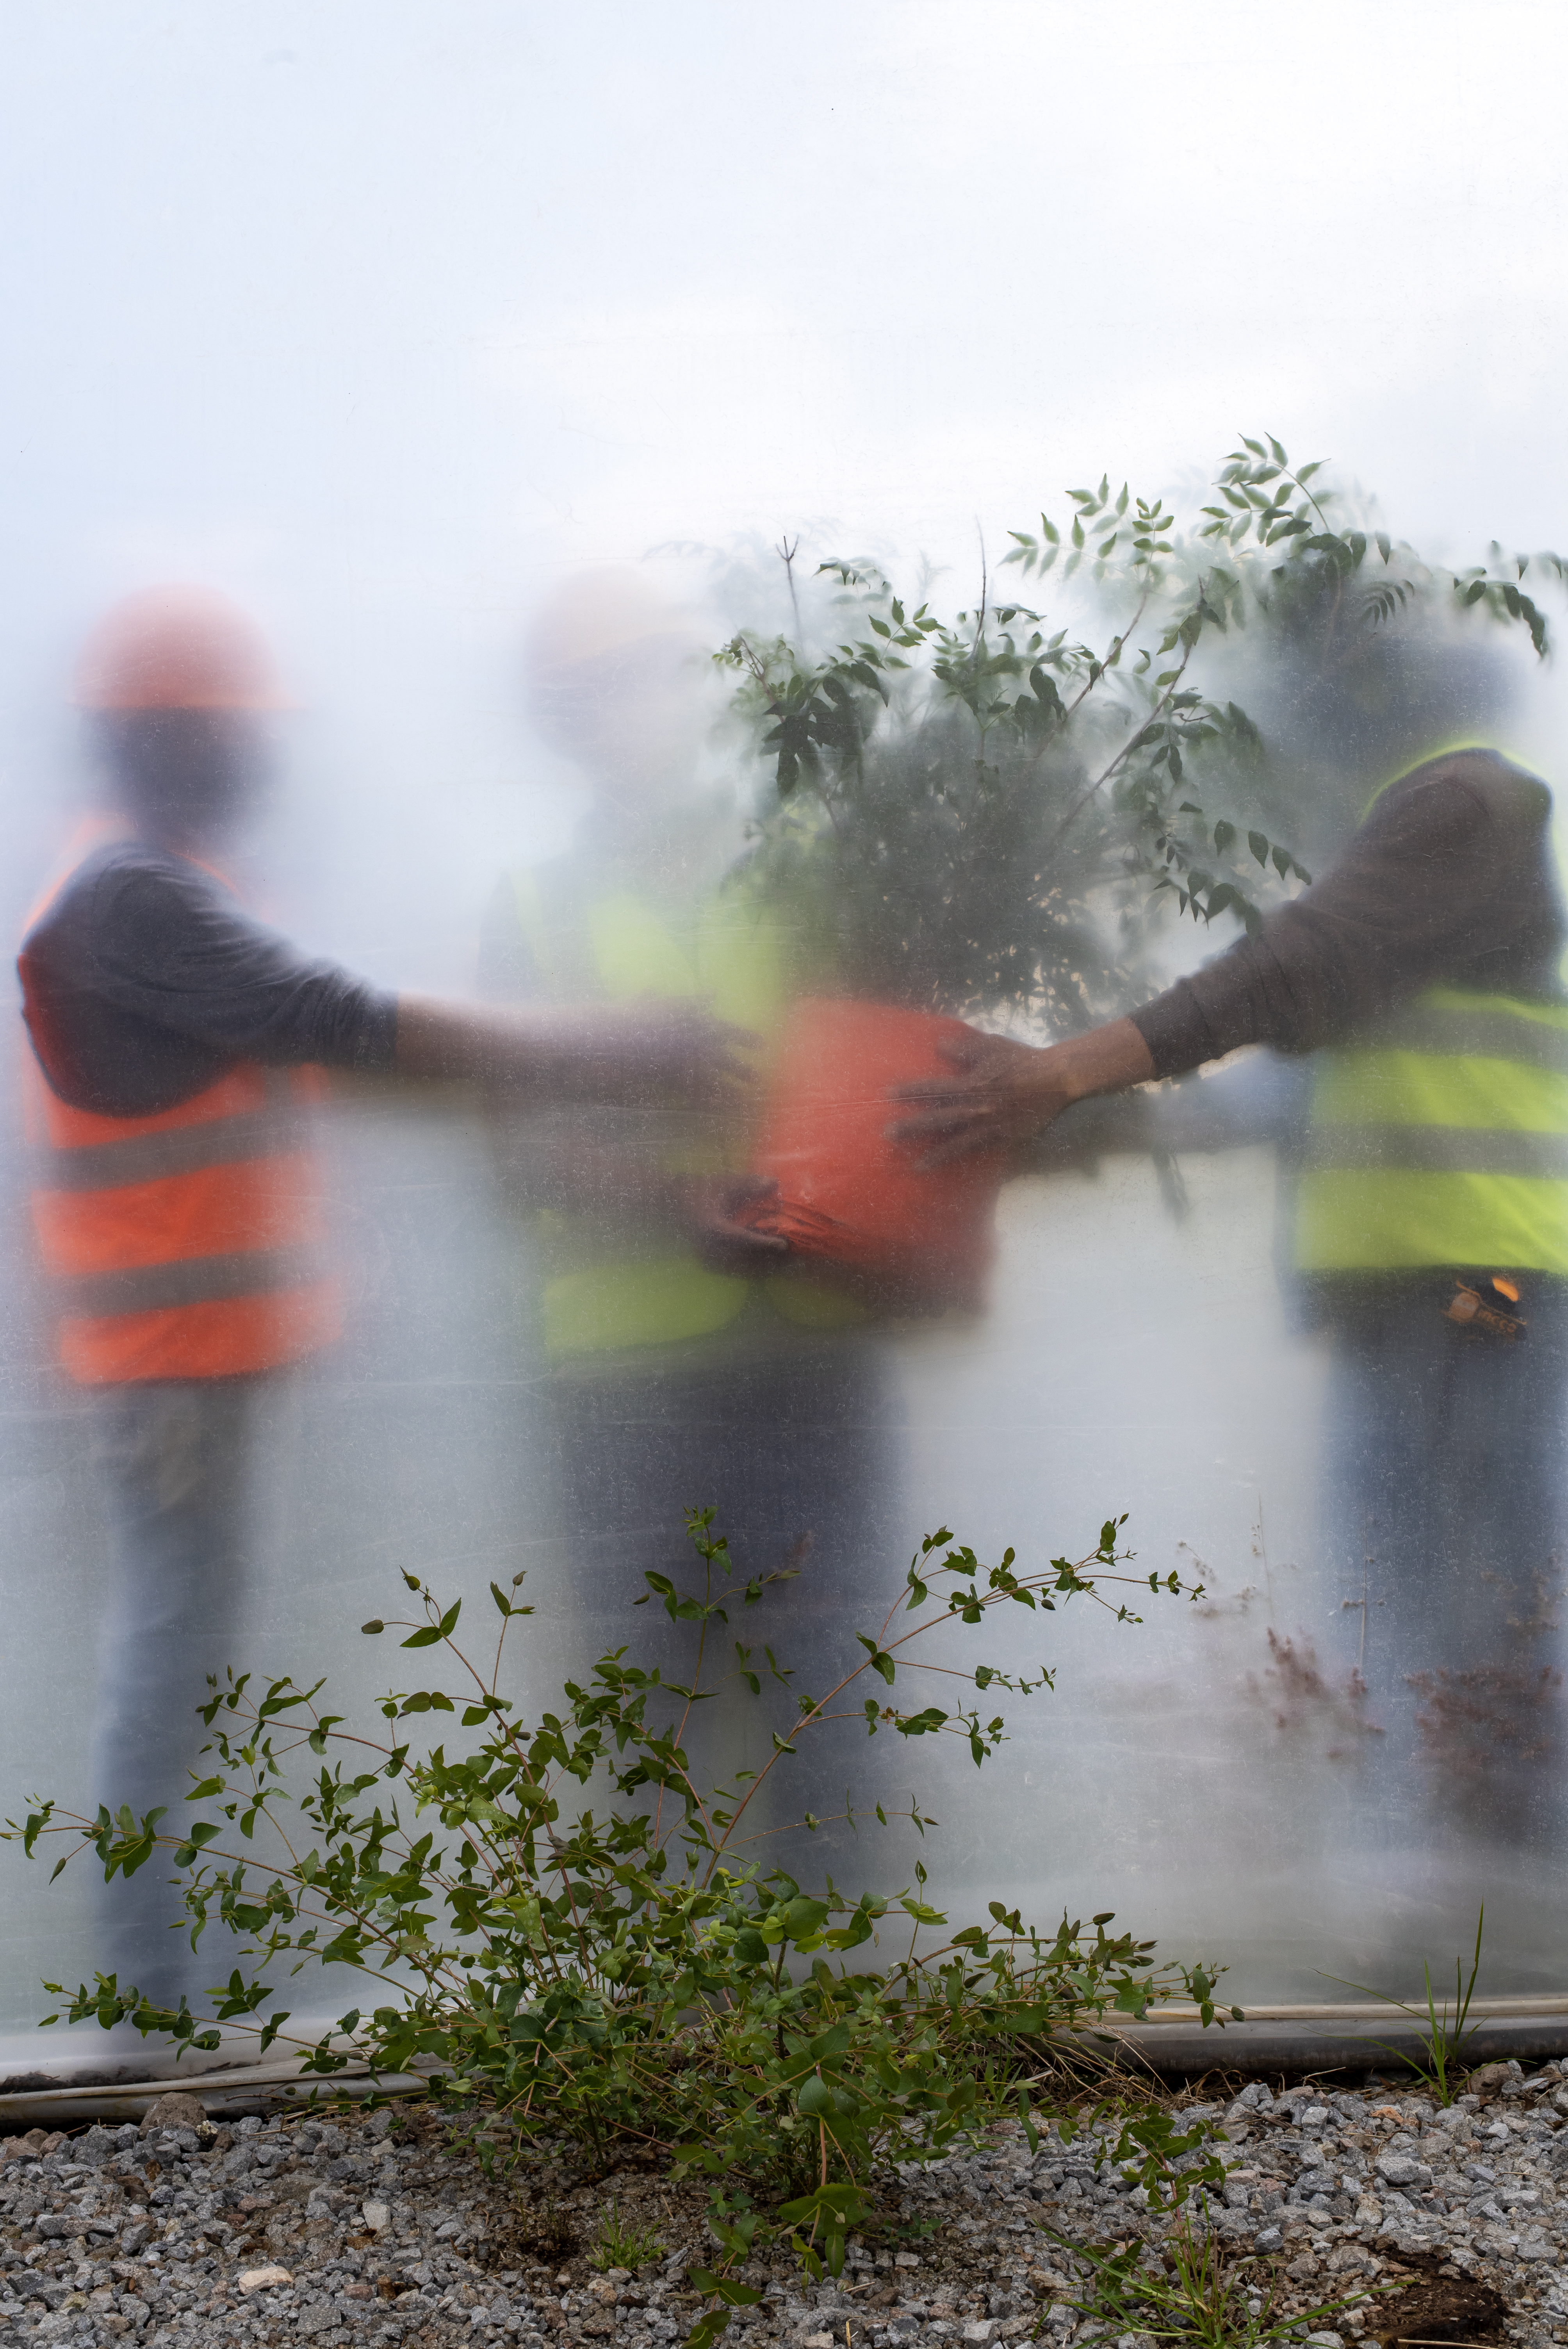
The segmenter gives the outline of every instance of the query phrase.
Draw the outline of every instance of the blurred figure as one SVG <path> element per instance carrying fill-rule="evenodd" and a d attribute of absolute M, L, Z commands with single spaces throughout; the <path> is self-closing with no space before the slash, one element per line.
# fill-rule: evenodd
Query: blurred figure
<path fill-rule="evenodd" d="M 701 1571 L 681 1532 L 685 1510 L 713 1505 L 741 1578 L 803 1568 L 802 1578 L 708 1638 L 704 1676 L 733 1669 L 732 1641 L 768 1642 L 815 1695 L 834 1677 L 834 1609 L 845 1593 L 875 1586 L 894 1524 L 886 1401 L 863 1309 L 789 1265 L 788 1244 L 750 1227 L 745 1103 L 713 1112 L 575 1108 L 525 1125 L 500 1105 L 496 1140 L 508 1195 L 531 1228 L 539 1257 L 537 1338 L 545 1362 L 552 1531 L 572 1577 L 569 1608 L 600 1651 L 620 1647 L 680 1681 L 690 1673 L 692 1640 L 655 1606 L 630 1616 L 650 1568 L 690 1588 Z M 726 873 L 739 843 L 733 801 L 696 785 L 702 707 L 693 674 L 698 639 L 635 574 L 607 571 L 574 579 L 540 617 L 526 650 L 531 710 L 550 745 L 573 762 L 593 795 L 571 852 L 548 864 L 508 874 L 495 895 L 481 949 L 482 990 L 505 999 L 699 1002 L 769 1039 L 801 986 L 810 929 Z M 842 1813 L 845 1773 L 824 1762 L 818 1733 L 769 1798 L 767 1822 Z M 692 1774 L 705 1795 L 715 1775 L 761 1764 L 743 1702 L 696 1744 Z"/>
<path fill-rule="evenodd" d="M 104 768 L 106 806 L 85 828 L 30 919 L 18 966 L 32 1058 L 26 1073 L 29 1121 L 39 1160 L 33 1214 L 44 1262 L 60 1287 L 59 1350 L 67 1375 L 90 1392 L 114 1528 L 114 1575 L 101 1631 L 91 1766 L 93 1798 L 140 1811 L 181 1801 L 196 1745 L 191 1684 L 225 1665 L 246 1577 L 247 1486 L 256 1420 L 282 1373 L 334 1340 L 340 1318 L 306 1117 L 325 1068 L 483 1080 L 525 1108 L 575 1098 L 626 1103 L 721 1100 L 743 1079 L 734 1035 L 689 1008 L 531 1017 L 390 994 L 328 963 L 310 960 L 245 912 L 221 865 L 263 799 L 272 758 L 266 719 L 284 701 L 267 647 L 244 615 L 207 594 L 167 589 L 135 596 L 109 615 L 86 650 L 78 685 Z M 169 1931 L 169 1896 L 155 1862 L 107 1896 L 105 1965 L 157 1999 L 176 1998 L 192 1972 Z"/>
<path fill-rule="evenodd" d="M 1253 1044 L 1317 1058 L 1295 1178 L 1292 1248 L 1296 1279 L 1334 1349 L 1325 1462 L 1325 1541 L 1340 1575 L 1372 1720 L 1386 1733 L 1372 1836 L 1421 1848 L 1455 1833 L 1520 1848 L 1553 1837 L 1563 1826 L 1560 1622 L 1568 1468 L 1568 1009 L 1559 976 L 1565 941 L 1547 786 L 1492 748 L 1465 745 L 1426 759 L 1379 792 L 1355 836 L 1318 882 L 1222 956 L 1129 1017 L 1043 1050 L 976 1034 L 950 1082 L 929 1084 L 898 1130 L 934 1156 L 1028 1140 L 1080 1101 L 1191 1071 Z M 1195 1112 L 1179 1097 L 1171 1140 Z"/>

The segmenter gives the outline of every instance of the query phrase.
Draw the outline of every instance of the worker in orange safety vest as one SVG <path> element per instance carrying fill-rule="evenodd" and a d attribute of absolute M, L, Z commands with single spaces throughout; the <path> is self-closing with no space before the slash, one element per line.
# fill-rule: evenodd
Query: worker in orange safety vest
<path fill-rule="evenodd" d="M 180 1801 L 197 1743 L 191 1709 L 206 1672 L 222 1670 L 246 1581 L 247 1479 L 255 1428 L 283 1372 L 332 1341 L 341 1324 L 307 1123 L 328 1068 L 384 1071 L 405 1079 L 472 1079 L 521 1104 L 715 1102 L 746 1082 L 745 1036 L 690 1003 L 514 1011 L 387 992 L 330 963 L 307 958 L 245 910 L 222 861 L 259 803 L 268 768 L 268 716 L 284 702 L 268 646 L 243 613 L 203 591 L 159 589 L 132 597 L 108 615 L 88 644 L 77 683 L 108 781 L 106 807 L 83 829 L 29 918 L 18 964 L 30 1055 L 24 1057 L 25 1109 L 36 1160 L 32 1216 L 42 1261 L 59 1291 L 58 1355 L 69 1380 L 89 1391 L 114 1530 L 114 1580 L 100 1631 L 90 1799 L 142 1810 Z M 101 1965 L 160 2002 L 193 1980 L 170 1927 L 169 1889 L 152 1866 L 108 1894 Z"/>

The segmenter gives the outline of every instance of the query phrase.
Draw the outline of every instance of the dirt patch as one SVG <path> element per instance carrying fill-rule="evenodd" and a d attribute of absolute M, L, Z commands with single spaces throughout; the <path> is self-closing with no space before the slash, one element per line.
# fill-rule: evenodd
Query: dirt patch
<path fill-rule="evenodd" d="M 1402 2264 L 1419 2270 L 1401 2291 L 1376 2303 L 1366 2331 L 1387 2349 L 1398 2344 L 1506 2344 L 1509 2305 L 1493 2287 L 1478 2280 L 1443 2272 L 1439 2260 L 1418 2261 L 1407 2257 Z"/>
<path fill-rule="evenodd" d="M 486 2242 L 487 2265 L 498 2268 L 516 2266 L 531 2260 L 558 2267 L 580 2250 L 580 2234 L 566 2214 L 551 2200 L 542 2203 L 522 2202 L 493 2230 Z"/>

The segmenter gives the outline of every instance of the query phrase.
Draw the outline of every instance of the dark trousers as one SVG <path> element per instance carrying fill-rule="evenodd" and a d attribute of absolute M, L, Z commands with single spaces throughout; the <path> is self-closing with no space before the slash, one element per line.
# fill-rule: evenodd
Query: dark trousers
<path fill-rule="evenodd" d="M 195 1710 L 207 1695 L 206 1676 L 236 1662 L 235 1643 L 248 1580 L 253 1438 L 263 1392 L 273 1381 L 234 1379 L 139 1382 L 104 1390 L 97 1399 L 95 1445 L 109 1498 L 113 1532 L 112 1581 L 99 1631 L 90 1780 L 92 1801 L 140 1814 L 161 1805 L 165 1829 L 180 1828 L 197 1815 L 185 1802 L 207 1733 Z M 166 1854 L 156 1854 L 128 1881 L 118 1876 L 99 1891 L 94 1965 L 160 2001 L 173 2002 L 228 1971 L 223 1952 L 206 1936 L 197 1954 L 172 1927 L 182 1914 Z"/>
<path fill-rule="evenodd" d="M 689 1683 L 696 1657 L 693 1626 L 671 1620 L 656 1599 L 638 1607 L 651 1568 L 686 1590 L 701 1590 L 703 1568 L 682 1530 L 686 1509 L 712 1506 L 734 1562 L 727 1623 L 708 1626 L 703 1681 L 724 1681 L 724 1692 L 687 1718 L 682 1736 L 701 1793 L 774 1757 L 770 1723 L 788 1728 L 792 1698 L 769 1681 L 765 1646 L 793 1676 L 790 1690 L 820 1698 L 864 1655 L 854 1636 L 880 1620 L 901 1564 L 895 1447 L 885 1382 L 873 1347 L 853 1338 L 791 1342 L 787 1336 L 754 1353 L 718 1348 L 668 1350 L 600 1371 L 572 1370 L 554 1379 L 547 1404 L 547 1454 L 557 1560 L 553 1600 L 573 1655 L 586 1662 L 614 1648 L 668 1679 Z M 803 1837 L 789 1830 L 806 1810 L 823 1820 L 844 1810 L 847 1789 L 868 1800 L 869 1769 L 891 1741 L 869 1741 L 862 1724 L 822 1724 L 803 1734 L 797 1754 L 779 1762 L 748 1809 L 739 1857 L 818 1876 L 851 1841 L 841 1826 Z M 748 1576 L 797 1568 L 751 1609 L 739 1603 Z M 736 1642 L 749 1646 L 766 1692 L 758 1702 L 738 1679 Z M 685 1709 L 674 1699 L 648 1712 L 678 1722 Z M 852 1709 L 860 1716 L 865 1690 L 858 1683 Z"/>
<path fill-rule="evenodd" d="M 1464 1331 L 1442 1317 L 1452 1276 L 1396 1283 L 1336 1319 L 1326 1461 L 1326 1516 L 1329 1549 L 1363 1682 L 1381 1830 L 1390 1841 L 1473 1835 L 1498 1845 L 1532 1846 L 1553 1837 L 1564 1817 L 1562 1602 L 1568 1547 L 1568 1284 L 1526 1278 L 1529 1337 L 1516 1343 Z"/>

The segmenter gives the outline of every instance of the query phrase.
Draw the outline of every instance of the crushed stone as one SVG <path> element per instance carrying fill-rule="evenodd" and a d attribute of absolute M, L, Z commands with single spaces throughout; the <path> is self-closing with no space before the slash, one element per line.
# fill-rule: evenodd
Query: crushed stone
<path fill-rule="evenodd" d="M 645 2349 L 682 2341 L 699 2306 L 686 2276 L 716 2256 L 703 2220 L 707 2189 L 636 2163 L 595 2178 L 532 2155 L 509 2177 L 483 2167 L 473 2124 L 424 2106 L 291 2111 L 212 2126 L 191 2097 L 166 2097 L 143 2123 L 0 2140 L 0 2344 L 68 2342 L 74 2349 L 295 2343 L 432 2349 L 464 2340 L 532 2348 L 582 2342 Z M 1225 2104 L 1183 2102 L 1183 2116 L 1222 2126 L 1233 2167 L 1222 2189 L 1191 2194 L 1184 2219 L 1214 2233 L 1325 2349 L 1418 2334 L 1453 2341 L 1568 2344 L 1568 2068 L 1552 2063 L 1526 2076 L 1518 2064 L 1488 2066 L 1448 2111 L 1388 2083 L 1347 2091 L 1319 2081 L 1277 2094 L 1259 2081 Z M 834 2279 L 812 2286 L 788 2257 L 759 2259 L 741 2273 L 764 2297 L 735 2316 L 726 2339 L 738 2349 L 919 2349 L 1028 2340 L 1087 2349 L 1098 2328 L 1070 2307 L 1084 2273 L 1070 2246 L 1160 2242 L 1173 2224 L 1105 2162 L 1114 2123 L 1063 2137 L 1047 2127 L 1032 2153 L 1016 2123 L 939 2165 L 903 2168 Z M 1371 2296 L 1323 2320 L 1305 2312 L 1358 2292 Z"/>

